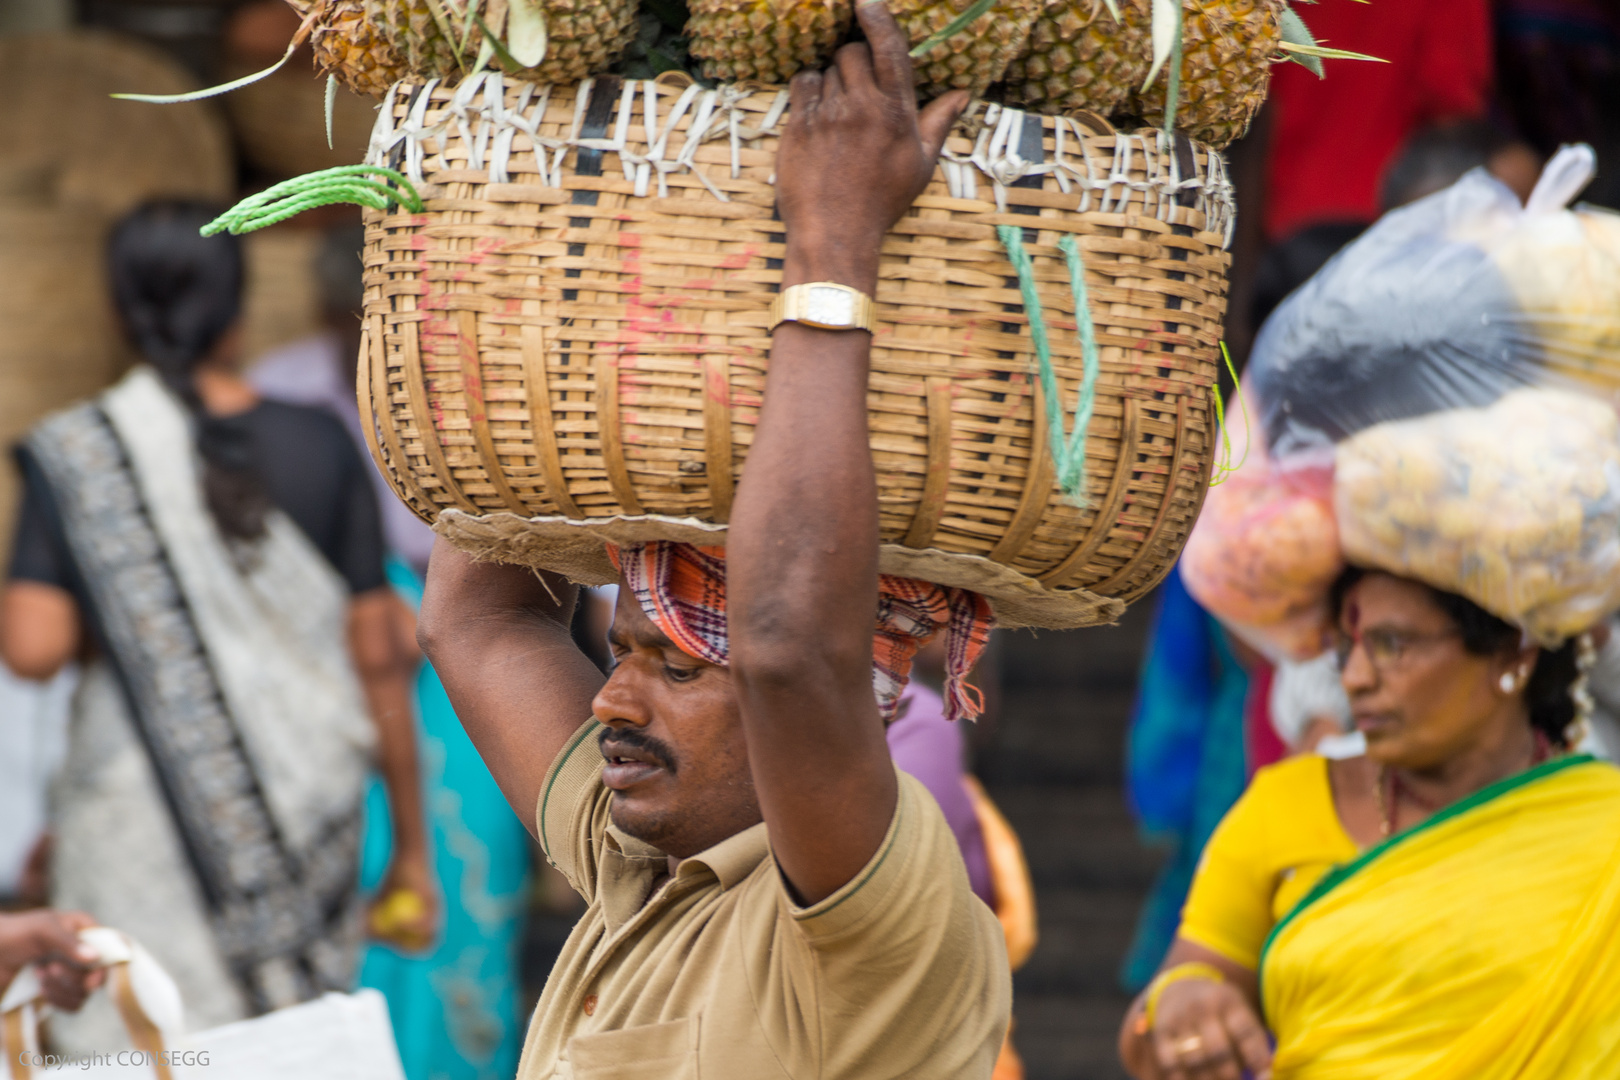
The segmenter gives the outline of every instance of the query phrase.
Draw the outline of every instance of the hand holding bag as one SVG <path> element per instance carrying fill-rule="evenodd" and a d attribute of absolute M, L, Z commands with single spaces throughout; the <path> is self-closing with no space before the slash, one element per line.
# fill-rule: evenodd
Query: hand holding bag
<path fill-rule="evenodd" d="M 32 1080 L 63 1068 L 91 1080 L 207 1080 L 405 1080 L 383 995 L 369 988 L 352 994 L 327 993 L 323 997 L 261 1016 L 190 1034 L 183 1033 L 181 997 L 172 979 L 146 950 L 116 930 L 99 927 L 81 931 L 80 939 L 96 951 L 108 973 L 107 987 L 129 1032 L 134 1049 L 94 1055 L 63 1062 L 46 1059 L 38 1040 L 38 1024 L 46 1007 L 34 968 L 25 968 L 0 997 L 0 1045 L 4 1050 L 8 1080 Z"/>

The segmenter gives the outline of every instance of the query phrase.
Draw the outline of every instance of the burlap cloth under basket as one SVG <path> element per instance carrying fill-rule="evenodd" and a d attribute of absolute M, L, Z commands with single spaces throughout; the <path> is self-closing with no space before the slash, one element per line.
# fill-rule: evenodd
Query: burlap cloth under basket
<path fill-rule="evenodd" d="M 367 160 L 396 167 L 418 181 L 426 213 L 367 213 L 365 346 L 359 376 L 378 463 L 405 501 L 456 545 L 479 556 L 559 570 L 587 584 L 614 580 L 603 542 L 663 538 L 720 544 L 760 407 L 768 351 L 767 308 L 780 276 L 784 236 L 773 214 L 773 153 L 785 120 L 786 93 L 606 79 L 551 89 L 478 76 L 452 89 L 398 86 L 385 101 Z M 1070 627 L 1109 621 L 1168 572 L 1201 505 L 1211 465 L 1217 346 L 1225 304 L 1230 191 L 1218 154 L 1154 131 L 1116 135 L 1103 121 L 1057 121 L 978 103 L 960 125 L 937 176 L 885 244 L 868 402 L 881 501 L 882 569 L 984 592 L 1003 624 Z M 1019 282 L 995 228 L 1020 225 L 1038 284 L 1066 426 L 1072 428 L 1083 368 L 1069 270 L 1056 241 L 1078 236 L 1101 361 L 1089 431 L 1084 507 L 1058 490 Z"/>

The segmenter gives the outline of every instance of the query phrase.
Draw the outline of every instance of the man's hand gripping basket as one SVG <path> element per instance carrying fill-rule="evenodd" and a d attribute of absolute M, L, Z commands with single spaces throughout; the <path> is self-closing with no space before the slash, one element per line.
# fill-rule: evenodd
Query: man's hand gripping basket
<path fill-rule="evenodd" d="M 385 100 L 368 161 L 405 171 L 425 200 L 424 213 L 367 211 L 365 344 L 358 374 L 376 461 L 404 500 L 455 545 L 476 555 L 557 570 L 588 584 L 614 580 L 603 542 L 658 538 L 720 544 L 758 415 L 769 348 L 767 309 L 779 282 L 785 239 L 773 213 L 773 163 L 786 112 L 786 93 L 606 79 L 550 89 L 479 75 L 454 88 L 397 86 Z M 868 402 L 881 505 L 882 570 L 983 592 L 1003 625 L 1071 627 L 1110 621 L 1173 565 L 1202 502 L 1212 462 L 1218 341 L 1224 312 L 1232 195 L 1218 154 L 1157 131 L 1118 135 L 1102 119 L 1082 123 L 977 103 L 959 125 L 934 181 L 884 244 Z M 1090 404 L 1079 498 L 1063 492 L 1054 458 Z M 1089 388 L 1075 297 L 1087 295 L 1096 350 Z M 1051 414 L 1038 370 L 1036 338 L 1044 337 L 1060 409 Z M 1041 310 L 1033 319 L 1022 286 L 1035 289 Z M 1021 279 L 1008 245 L 1028 253 Z"/>

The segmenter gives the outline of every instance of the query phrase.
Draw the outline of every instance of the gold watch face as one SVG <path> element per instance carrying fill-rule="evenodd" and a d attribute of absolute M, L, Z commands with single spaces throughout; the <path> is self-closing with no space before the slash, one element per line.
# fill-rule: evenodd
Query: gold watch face
<path fill-rule="evenodd" d="M 807 287 L 804 299 L 803 321 L 824 326 L 843 327 L 854 326 L 856 319 L 856 295 L 849 290 L 813 284 Z"/>

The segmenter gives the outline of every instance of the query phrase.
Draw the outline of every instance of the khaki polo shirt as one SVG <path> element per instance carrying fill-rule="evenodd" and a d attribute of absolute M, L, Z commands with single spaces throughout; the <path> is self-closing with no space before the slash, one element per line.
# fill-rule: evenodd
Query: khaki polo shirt
<path fill-rule="evenodd" d="M 734 1080 L 916 1077 L 922 1080 L 989 1080 L 1008 1023 L 1012 988 L 1002 932 L 994 915 L 972 892 L 954 838 L 937 804 L 918 781 L 902 772 L 895 819 L 872 861 L 841 890 L 809 908 L 795 905 L 771 856 L 765 824 L 755 825 L 680 863 L 676 875 L 657 881 L 667 868 L 666 856 L 612 827 L 594 719 L 571 738 L 547 774 L 538 805 L 539 835 L 547 856 L 589 903 L 552 971 L 528 1031 L 518 1075 L 521 1080 Z"/>

